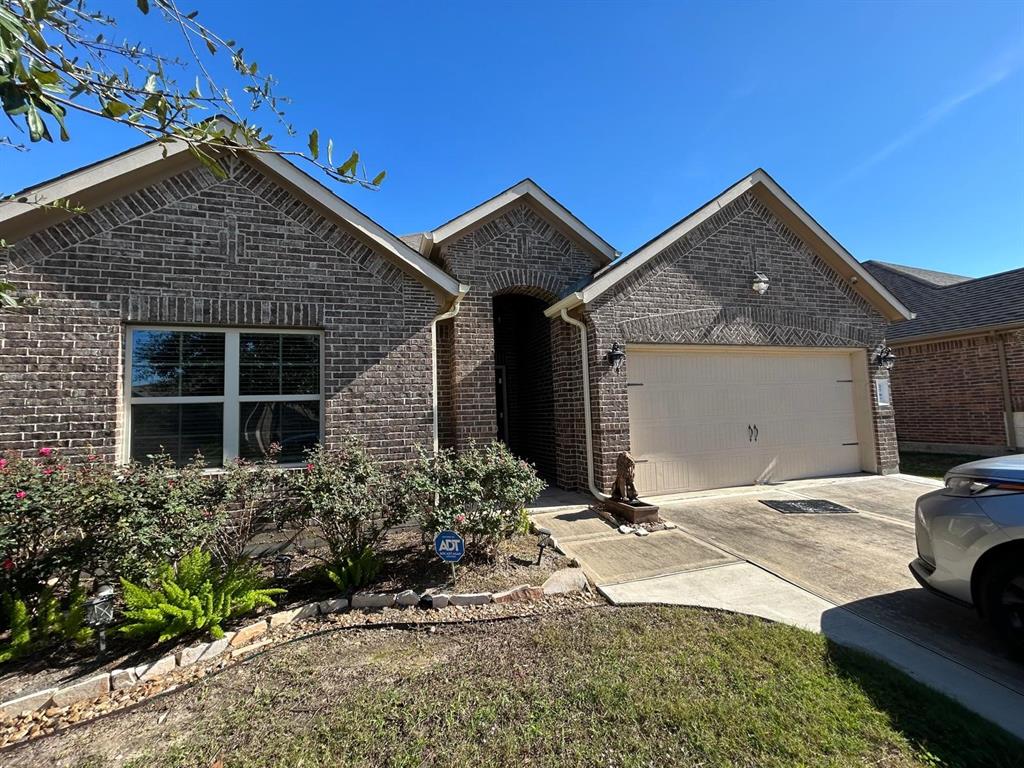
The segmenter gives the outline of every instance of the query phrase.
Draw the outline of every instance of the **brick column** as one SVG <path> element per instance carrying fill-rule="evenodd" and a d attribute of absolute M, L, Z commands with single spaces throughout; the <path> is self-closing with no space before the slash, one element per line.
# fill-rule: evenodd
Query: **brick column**
<path fill-rule="evenodd" d="M 452 342 L 454 376 L 455 428 L 455 448 L 463 449 L 473 442 L 488 442 L 496 438 L 497 416 L 495 402 L 493 317 L 492 301 L 490 295 L 474 296 L 471 292 L 463 301 L 459 314 L 454 318 Z"/>

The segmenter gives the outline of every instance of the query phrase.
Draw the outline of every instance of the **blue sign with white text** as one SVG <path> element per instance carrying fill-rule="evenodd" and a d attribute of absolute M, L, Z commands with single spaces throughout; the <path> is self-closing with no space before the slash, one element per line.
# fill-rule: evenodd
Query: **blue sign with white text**
<path fill-rule="evenodd" d="M 455 563 L 461 560 L 465 553 L 465 544 L 464 540 L 457 532 L 450 530 L 443 530 L 437 534 L 434 540 L 434 548 L 437 555 L 446 562 Z"/>

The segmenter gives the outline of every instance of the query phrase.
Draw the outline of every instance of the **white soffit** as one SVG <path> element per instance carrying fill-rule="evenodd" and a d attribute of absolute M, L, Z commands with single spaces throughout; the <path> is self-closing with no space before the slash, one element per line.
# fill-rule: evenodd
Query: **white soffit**
<path fill-rule="evenodd" d="M 531 179 L 525 179 L 513 186 L 437 228 L 430 233 L 430 239 L 436 246 L 449 240 L 480 222 L 485 220 L 524 197 L 529 198 L 600 255 L 603 263 L 609 263 L 618 256 L 618 252 L 608 243 L 545 191 Z"/>

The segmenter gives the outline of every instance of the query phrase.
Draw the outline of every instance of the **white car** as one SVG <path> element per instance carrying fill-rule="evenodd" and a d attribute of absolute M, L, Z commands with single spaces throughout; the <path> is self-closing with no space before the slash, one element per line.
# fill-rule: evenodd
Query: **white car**
<path fill-rule="evenodd" d="M 918 557 L 909 564 L 911 572 L 923 587 L 942 596 L 975 608 L 1013 650 L 1024 655 L 1024 453 L 961 464 L 945 475 L 945 487 L 923 495 L 916 502 L 915 525 Z"/>

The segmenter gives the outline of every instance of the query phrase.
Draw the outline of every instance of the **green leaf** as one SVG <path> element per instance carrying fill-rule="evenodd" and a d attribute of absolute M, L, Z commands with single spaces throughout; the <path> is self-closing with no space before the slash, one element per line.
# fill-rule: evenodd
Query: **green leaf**
<path fill-rule="evenodd" d="M 372 183 L 375 186 L 379 186 L 384 180 L 386 176 L 386 171 L 382 171 L 373 178 Z"/>
<path fill-rule="evenodd" d="M 309 135 L 309 139 L 308 144 L 311 155 L 314 161 L 319 158 L 319 141 L 318 132 L 315 128 Z"/>
<path fill-rule="evenodd" d="M 144 14 L 149 14 L 149 5 L 148 0 L 136 0 L 138 9 L 140 11 Z"/>
<path fill-rule="evenodd" d="M 111 99 L 104 103 L 103 110 L 109 117 L 117 118 L 131 111 L 131 107 L 123 102 L 116 99 Z"/>
<path fill-rule="evenodd" d="M 337 173 L 340 175 L 351 175 L 355 170 L 359 161 L 359 153 L 354 150 L 344 164 L 337 169 Z"/>
<path fill-rule="evenodd" d="M 146 92 L 151 94 L 157 91 L 158 77 L 156 73 L 150 73 L 147 78 L 144 88 Z"/>

